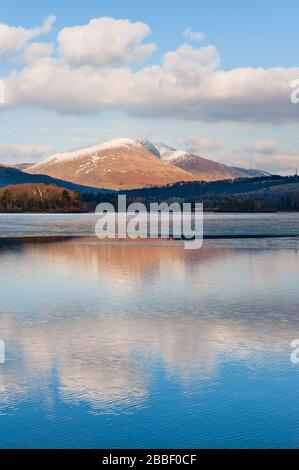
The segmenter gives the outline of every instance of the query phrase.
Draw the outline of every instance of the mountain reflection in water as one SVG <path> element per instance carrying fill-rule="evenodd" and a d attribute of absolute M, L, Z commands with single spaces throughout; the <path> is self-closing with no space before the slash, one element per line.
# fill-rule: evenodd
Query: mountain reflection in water
<path fill-rule="evenodd" d="M 167 388 L 170 401 L 182 393 L 191 400 L 184 424 L 188 429 L 188 413 L 200 413 L 194 405 L 197 396 L 201 404 L 211 392 L 218 401 L 227 399 L 222 387 L 222 368 L 237 362 L 245 368 L 251 381 L 265 368 L 269 368 L 287 383 L 287 369 L 281 370 L 281 362 L 292 368 L 289 358 L 291 339 L 299 336 L 298 253 L 293 249 L 267 249 L 259 247 L 237 249 L 207 242 L 202 250 L 188 251 L 172 244 L 106 245 L 90 238 L 48 243 L 11 243 L 0 250 L 0 332 L 6 344 L 7 361 L 0 369 L 0 412 L 3 418 L 19 414 L 18 408 L 37 401 L 45 422 L 57 413 L 62 417 L 66 405 L 71 416 L 73 407 L 87 406 L 80 419 L 90 413 L 95 416 L 107 415 L 126 416 L 148 407 L 155 413 L 155 396 Z M 248 400 L 263 400 L 262 396 L 255 397 L 254 383 L 247 385 Z M 151 423 L 145 423 L 145 441 L 150 444 Z M 34 445 L 40 437 L 37 430 L 28 441 Z M 68 435 L 63 437 L 67 445 L 72 445 L 73 436 Z M 173 445 L 185 445 L 181 438 L 174 438 Z M 196 442 L 184 442 L 189 446 L 202 443 L 197 435 Z M 94 433 L 86 444 L 91 447 L 95 441 Z M 132 437 L 131 443 L 138 444 L 140 438 Z M 163 378 L 157 379 L 157 371 L 163 371 Z M 176 414 L 168 418 L 176 424 Z M 237 428 L 237 421 L 229 425 Z"/>

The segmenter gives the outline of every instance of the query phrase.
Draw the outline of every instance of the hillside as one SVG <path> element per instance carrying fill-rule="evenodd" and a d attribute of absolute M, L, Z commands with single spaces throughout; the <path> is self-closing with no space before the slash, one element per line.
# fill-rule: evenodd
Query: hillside
<path fill-rule="evenodd" d="M 74 191 L 79 191 L 82 193 L 97 193 L 102 192 L 106 193 L 107 192 L 102 190 L 97 188 L 87 187 L 81 185 L 77 185 L 70 182 L 63 181 L 56 178 L 52 178 L 46 175 L 39 175 L 29 174 L 14 167 L 8 167 L 0 164 L 0 188 L 5 187 L 9 185 L 32 184 L 39 183 L 49 184 L 68 189 Z"/>
<path fill-rule="evenodd" d="M 242 171 L 231 168 L 227 166 L 199 156 L 194 154 L 182 151 L 174 151 L 164 160 L 193 174 L 195 176 L 202 181 L 213 181 L 229 179 L 241 178 L 245 178 L 246 176 Z"/>
<path fill-rule="evenodd" d="M 127 193 L 128 199 L 140 198 L 147 202 L 166 201 L 177 200 L 181 202 L 203 202 L 205 210 L 240 211 L 270 211 L 274 210 L 279 211 L 299 211 L 299 188 L 298 177 L 289 177 L 273 176 L 269 177 L 242 179 L 234 181 L 222 181 L 206 183 L 193 183 L 177 185 L 165 188 L 154 188 L 137 192 L 131 192 Z"/>
<path fill-rule="evenodd" d="M 272 174 L 268 172 L 263 170 L 255 169 L 248 169 L 237 167 L 231 167 L 237 171 L 241 172 L 249 177 L 255 178 L 260 177 L 268 176 L 269 178 L 271 175 Z"/>
<path fill-rule="evenodd" d="M 170 163 L 191 173 L 200 181 L 213 181 L 229 179 L 244 178 L 251 176 L 241 169 L 233 168 L 228 166 L 186 151 L 176 149 L 164 143 L 159 143 L 154 146 L 159 152 L 161 160 Z"/>
<path fill-rule="evenodd" d="M 174 201 L 195 203 L 196 202 L 203 202 L 205 210 L 245 211 L 256 210 L 299 210 L 299 186 L 298 177 L 284 177 L 275 175 L 271 177 L 240 179 L 233 181 L 199 182 L 181 183 L 164 187 L 148 188 L 138 190 L 124 191 L 121 194 L 126 194 L 128 203 L 138 200 L 148 205 L 152 202 L 161 202 L 165 201 L 169 203 Z M 111 195 L 111 203 L 116 200 L 115 195 Z M 92 195 L 90 197 L 86 196 L 90 203 L 94 198 Z"/>

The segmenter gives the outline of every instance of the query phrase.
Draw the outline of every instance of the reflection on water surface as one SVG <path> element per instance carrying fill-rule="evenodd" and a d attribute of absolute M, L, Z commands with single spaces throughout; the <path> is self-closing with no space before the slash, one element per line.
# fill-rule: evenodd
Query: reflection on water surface
<path fill-rule="evenodd" d="M 289 447 L 298 445 L 299 411 L 297 404 L 298 368 L 289 361 L 291 339 L 299 336 L 298 252 L 292 243 L 268 248 L 263 241 L 244 243 L 237 248 L 225 243 L 207 242 L 200 251 L 187 251 L 173 244 L 108 245 L 91 238 L 49 243 L 15 243 L 2 245 L 0 252 L 0 330 L 7 347 L 7 363 L 0 367 L 0 437 L 1 447 L 232 447 L 270 446 Z"/>

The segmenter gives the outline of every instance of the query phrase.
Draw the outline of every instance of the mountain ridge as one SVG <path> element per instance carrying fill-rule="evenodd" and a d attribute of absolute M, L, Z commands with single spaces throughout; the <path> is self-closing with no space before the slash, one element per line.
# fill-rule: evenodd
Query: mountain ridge
<path fill-rule="evenodd" d="M 248 178 L 250 175 L 241 169 L 228 166 L 183 150 L 178 150 L 164 143 L 153 143 L 146 139 L 121 138 L 107 141 L 85 148 L 69 152 L 59 153 L 50 157 L 39 163 L 23 170 L 30 174 L 45 174 L 63 180 L 82 185 L 116 190 L 129 189 L 135 189 L 154 186 L 162 186 L 179 182 L 198 181 L 212 181 L 241 178 Z"/>
<path fill-rule="evenodd" d="M 150 186 L 161 186 L 182 181 L 195 181 L 197 178 L 189 172 L 168 163 L 162 162 L 153 144 L 148 141 L 139 139 L 116 139 L 72 152 L 57 154 L 24 170 L 28 173 L 35 174 L 46 174 L 53 177 L 79 184 L 110 189 L 131 189 Z"/>

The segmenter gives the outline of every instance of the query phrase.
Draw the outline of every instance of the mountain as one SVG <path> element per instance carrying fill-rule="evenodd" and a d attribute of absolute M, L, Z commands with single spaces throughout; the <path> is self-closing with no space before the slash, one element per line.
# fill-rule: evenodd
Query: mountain
<path fill-rule="evenodd" d="M 159 154 L 159 158 L 162 160 L 165 160 L 173 154 L 173 152 L 178 151 L 175 148 L 168 145 L 164 143 L 155 143 L 154 145 L 157 150 Z"/>
<path fill-rule="evenodd" d="M 247 175 L 247 177 L 253 177 L 251 178 L 262 177 L 268 177 L 272 176 L 270 173 L 263 170 L 255 169 L 246 169 L 238 167 L 233 167 L 234 169 L 243 173 Z"/>
<path fill-rule="evenodd" d="M 186 151 L 178 150 L 164 143 L 158 143 L 154 146 L 159 151 L 161 160 L 166 161 L 185 170 L 190 172 L 203 181 L 214 181 L 226 179 L 229 179 L 271 176 L 271 174 L 265 171 L 256 169 L 246 169 L 238 167 L 231 167 L 197 155 Z"/>
<path fill-rule="evenodd" d="M 55 155 L 25 170 L 29 174 L 44 174 L 78 184 L 100 188 L 123 189 L 128 189 L 152 186 L 160 186 L 183 181 L 195 181 L 197 177 L 185 170 L 171 164 L 160 160 L 160 154 L 154 145 L 145 140 L 117 139 L 91 147 L 76 151 Z"/>
<path fill-rule="evenodd" d="M 159 150 L 161 160 L 170 163 L 191 173 L 199 180 L 204 181 L 213 181 L 229 179 L 244 178 L 248 178 L 248 175 L 241 170 L 234 168 L 228 166 L 200 156 L 190 152 L 182 150 L 178 150 L 164 143 L 159 143 L 154 146 Z"/>
<path fill-rule="evenodd" d="M 202 181 L 235 180 L 234 179 L 269 175 L 264 172 L 231 167 L 183 150 L 178 150 L 164 143 L 153 143 L 144 139 L 125 139 L 117 139 L 79 150 L 58 154 L 48 158 L 42 162 L 29 167 L 25 164 L 24 171 L 30 174 L 42 174 L 80 185 L 117 190 L 135 189 L 154 186 L 163 186 L 179 182 Z"/>
<path fill-rule="evenodd" d="M 74 184 L 70 182 L 59 180 L 46 175 L 37 175 L 29 174 L 17 169 L 12 167 L 8 167 L 0 164 L 0 188 L 10 185 L 30 184 L 39 183 L 51 184 L 60 187 L 74 191 L 79 191 L 83 193 L 93 193 L 106 192 L 96 188 L 88 187 Z"/>
<path fill-rule="evenodd" d="M 165 161 L 185 170 L 191 173 L 202 181 L 213 181 L 229 179 L 244 178 L 249 177 L 242 172 L 227 166 L 191 153 L 177 150 L 178 151 L 172 151 L 167 153 L 167 157 L 163 157 Z"/>

